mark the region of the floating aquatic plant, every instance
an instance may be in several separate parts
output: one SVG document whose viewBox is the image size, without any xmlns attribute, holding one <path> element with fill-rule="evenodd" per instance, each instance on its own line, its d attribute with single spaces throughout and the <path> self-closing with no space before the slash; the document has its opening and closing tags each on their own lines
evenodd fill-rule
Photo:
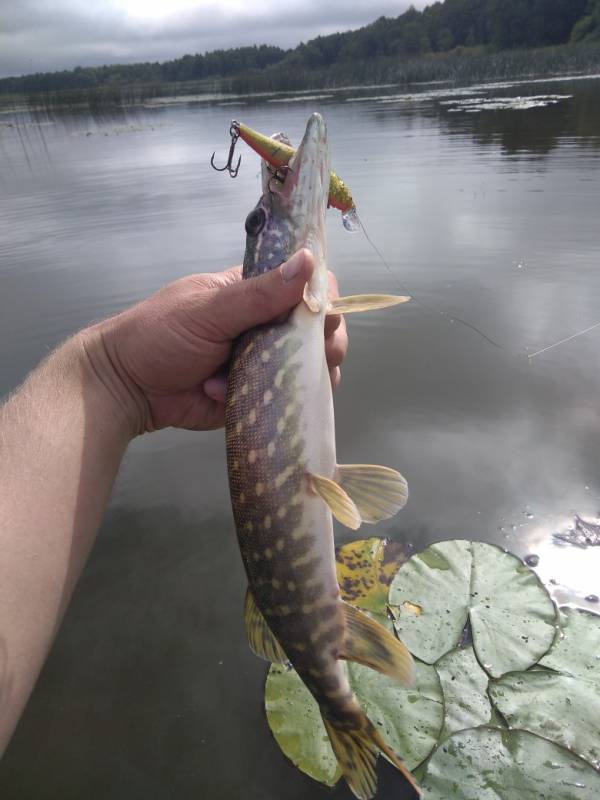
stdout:
<svg viewBox="0 0 600 800">
<path fill-rule="evenodd" d="M 480 663 L 491 676 L 496 677 L 513 670 L 528 668 L 547 652 L 554 639 L 557 621 L 554 603 L 536 574 L 519 559 L 495 546 L 479 542 L 456 540 L 433 545 L 415 556 L 398 571 L 390 587 L 390 602 L 397 616 L 395 626 L 400 638 L 415 656 L 431 664 L 458 644 L 467 621 L 470 625 L 475 652 Z"/>
<path fill-rule="evenodd" d="M 350 684 L 372 720 L 381 728 L 386 739 L 421 780 L 427 800 L 592 800 L 600 797 L 600 616 L 575 608 L 557 609 L 537 576 L 521 560 L 492 545 L 458 540 L 436 544 L 407 560 L 407 553 L 396 543 L 374 538 L 345 544 L 337 553 L 338 578 L 343 598 L 396 630 L 416 658 L 416 684 L 408 689 L 366 667 L 347 665 Z M 301 771 L 331 787 L 341 775 L 315 702 L 293 670 L 272 664 L 265 685 L 265 706 L 270 729 L 283 752 Z"/>
</svg>

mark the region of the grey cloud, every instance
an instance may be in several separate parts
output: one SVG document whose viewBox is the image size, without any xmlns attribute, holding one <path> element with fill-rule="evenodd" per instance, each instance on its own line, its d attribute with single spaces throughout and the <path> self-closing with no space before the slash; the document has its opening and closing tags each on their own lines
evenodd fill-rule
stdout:
<svg viewBox="0 0 600 800">
<path fill-rule="evenodd" d="M 360 27 L 383 15 L 396 16 L 408 7 L 410 0 L 384 0 L 348 4 L 347 0 L 331 0 L 325 5 L 315 0 L 287 6 L 268 0 L 251 11 L 233 11 L 226 4 L 202 5 L 195 9 L 173 13 L 159 23 L 132 18 L 110 0 L 56 0 L 50 3 L 45 0 L 0 0 L 0 76 L 23 74 L 27 72 L 71 68 L 79 64 L 93 66 L 107 63 L 168 60 L 189 53 L 261 43 L 291 47 L 316 36 Z M 413 4 L 418 8 L 427 4 L 422 0 Z"/>
</svg>

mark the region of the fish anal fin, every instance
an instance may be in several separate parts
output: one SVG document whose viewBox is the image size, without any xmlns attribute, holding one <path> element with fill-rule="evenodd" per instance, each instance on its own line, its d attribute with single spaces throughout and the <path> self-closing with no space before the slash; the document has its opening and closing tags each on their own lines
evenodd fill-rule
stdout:
<svg viewBox="0 0 600 800">
<path fill-rule="evenodd" d="M 344 314 L 361 312 L 378 310 L 388 308 L 403 303 L 407 302 L 412 298 L 409 296 L 404 296 L 381 294 L 362 294 L 335 298 L 329 302 L 327 312 L 329 314 Z"/>
<path fill-rule="evenodd" d="M 257 605 L 251 590 L 248 588 L 245 599 L 244 614 L 244 620 L 249 646 L 256 655 L 270 662 L 286 664 L 288 660 L 283 650 L 268 626 Z"/>
<path fill-rule="evenodd" d="M 360 514 L 354 502 L 348 495 L 346 491 L 335 481 L 320 475 L 310 473 L 308 477 L 312 488 L 326 502 L 335 518 L 341 523 L 350 529 L 355 530 L 359 528 L 362 522 Z"/>
<path fill-rule="evenodd" d="M 421 792 L 416 782 L 403 762 L 389 746 L 361 709 L 357 706 L 350 720 L 323 717 L 324 724 L 344 777 L 354 795 L 360 800 L 371 800 L 375 795 L 377 788 L 376 762 L 378 754 L 382 752 L 401 773 L 406 783 L 421 797 Z M 409 796 L 401 793 L 402 797 Z"/>
<path fill-rule="evenodd" d="M 406 504 L 408 497 L 408 489 L 406 481 L 400 473 L 390 468 L 376 465 L 356 464 L 358 465 L 339 465 L 337 477 L 340 486 L 353 500 L 363 521 L 369 523 L 375 523 L 393 516 Z"/>
<path fill-rule="evenodd" d="M 348 603 L 343 603 L 346 630 L 342 648 L 338 655 L 340 658 L 362 664 L 406 685 L 413 685 L 415 674 L 414 662 L 411 655 L 405 645 L 379 623 Z"/>
</svg>

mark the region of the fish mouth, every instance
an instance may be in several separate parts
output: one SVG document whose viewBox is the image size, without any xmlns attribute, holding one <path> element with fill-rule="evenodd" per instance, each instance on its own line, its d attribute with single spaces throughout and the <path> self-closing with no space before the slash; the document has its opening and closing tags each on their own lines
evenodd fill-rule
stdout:
<svg viewBox="0 0 600 800">
<path fill-rule="evenodd" d="M 330 175 L 330 160 L 326 125 L 322 116 L 314 112 L 308 120 L 302 141 L 290 163 L 285 175 L 285 180 L 277 193 L 282 204 L 291 218 L 299 228 L 316 224 L 323 219 L 328 202 Z"/>
</svg>

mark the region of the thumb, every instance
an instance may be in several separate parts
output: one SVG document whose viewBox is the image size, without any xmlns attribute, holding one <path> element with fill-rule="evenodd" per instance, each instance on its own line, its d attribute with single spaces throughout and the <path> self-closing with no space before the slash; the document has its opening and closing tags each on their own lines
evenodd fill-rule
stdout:
<svg viewBox="0 0 600 800">
<path fill-rule="evenodd" d="M 212 309 L 225 335 L 232 339 L 254 326 L 268 322 L 290 310 L 299 303 L 302 298 L 305 284 L 310 280 L 314 267 L 314 257 L 308 249 L 300 249 L 292 257 L 277 268 L 259 276 L 227 285 L 217 292 L 213 300 Z"/>
</svg>

